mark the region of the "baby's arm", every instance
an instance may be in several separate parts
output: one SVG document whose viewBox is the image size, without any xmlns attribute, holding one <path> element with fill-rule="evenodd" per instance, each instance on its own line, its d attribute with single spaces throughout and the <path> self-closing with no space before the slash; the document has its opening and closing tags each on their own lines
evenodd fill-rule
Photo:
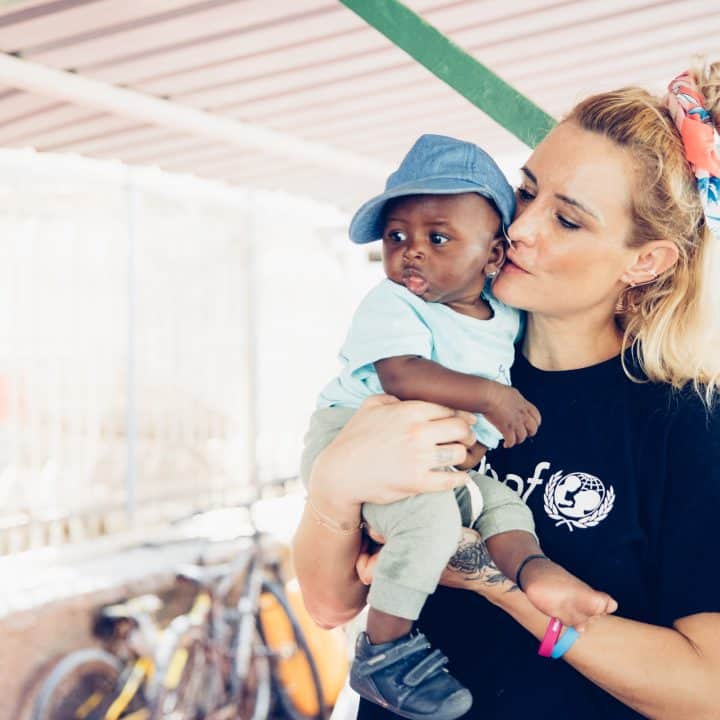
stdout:
<svg viewBox="0 0 720 720">
<path fill-rule="evenodd" d="M 383 388 L 386 392 L 403 400 L 421 400 L 441 404 L 452 408 L 481 414 L 498 429 L 503 436 L 505 447 L 510 447 L 535 434 L 540 423 L 540 414 L 536 407 L 530 403 L 514 388 L 477 376 L 451 370 L 435 362 L 422 357 L 406 355 L 378 360 L 374 365 Z"/>
</svg>

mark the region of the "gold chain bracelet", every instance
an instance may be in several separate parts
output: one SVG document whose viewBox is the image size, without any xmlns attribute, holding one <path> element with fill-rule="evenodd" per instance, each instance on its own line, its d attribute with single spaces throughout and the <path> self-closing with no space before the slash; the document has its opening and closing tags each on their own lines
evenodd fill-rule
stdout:
<svg viewBox="0 0 720 720">
<path fill-rule="evenodd" d="M 358 525 L 349 527 L 345 524 L 339 523 L 323 513 L 317 508 L 308 495 L 306 498 L 306 503 L 310 508 L 316 520 L 319 524 L 336 533 L 344 535 L 351 535 L 365 527 L 365 523 L 361 521 Z"/>
</svg>

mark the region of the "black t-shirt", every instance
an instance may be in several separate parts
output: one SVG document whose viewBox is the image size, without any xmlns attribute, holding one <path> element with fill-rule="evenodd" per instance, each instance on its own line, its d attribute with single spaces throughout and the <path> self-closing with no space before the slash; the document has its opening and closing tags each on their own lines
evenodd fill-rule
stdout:
<svg viewBox="0 0 720 720">
<path fill-rule="evenodd" d="M 717 528 L 720 517 L 720 408 L 708 412 L 694 390 L 674 391 L 667 385 L 634 382 L 625 377 L 619 357 L 580 370 L 551 372 L 537 370 L 518 352 L 513 371 L 513 385 L 541 410 L 542 424 L 536 436 L 516 447 L 491 451 L 483 469 L 517 491 L 532 509 L 541 546 L 547 555 L 593 586 L 609 593 L 620 603 L 617 615 L 653 624 L 671 626 L 675 619 L 701 612 L 720 612 L 720 583 Z M 642 717 L 584 678 L 567 663 L 538 657 L 536 639 L 504 612 L 472 592 L 439 587 L 428 600 L 417 625 L 450 659 L 449 670 L 471 690 L 475 703 L 466 717 L 481 720 L 582 718 L 586 720 L 622 720 Z M 397 716 L 362 700 L 358 717 L 362 720 L 386 720 Z"/>
</svg>

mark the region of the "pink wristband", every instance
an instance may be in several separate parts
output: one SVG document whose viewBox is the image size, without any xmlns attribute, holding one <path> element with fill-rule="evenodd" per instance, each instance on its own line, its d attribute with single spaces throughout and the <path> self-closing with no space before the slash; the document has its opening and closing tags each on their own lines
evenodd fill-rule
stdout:
<svg viewBox="0 0 720 720">
<path fill-rule="evenodd" d="M 550 657 L 553 649 L 560 635 L 563 625 L 558 618 L 553 617 L 549 622 L 543 638 L 538 649 L 538 655 L 545 657 Z"/>
</svg>

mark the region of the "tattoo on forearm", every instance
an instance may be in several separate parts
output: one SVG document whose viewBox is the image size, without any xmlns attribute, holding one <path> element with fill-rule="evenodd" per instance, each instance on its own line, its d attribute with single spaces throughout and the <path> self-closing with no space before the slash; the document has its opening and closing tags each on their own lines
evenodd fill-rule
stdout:
<svg viewBox="0 0 720 720">
<path fill-rule="evenodd" d="M 469 541 L 465 540 L 460 543 L 456 552 L 449 561 L 449 566 L 453 569 L 466 576 L 466 580 L 476 580 L 481 579 L 485 582 L 492 585 L 508 582 L 508 578 L 498 569 L 491 557 L 484 542 L 480 540 Z M 514 582 L 507 592 L 518 589 Z"/>
</svg>

